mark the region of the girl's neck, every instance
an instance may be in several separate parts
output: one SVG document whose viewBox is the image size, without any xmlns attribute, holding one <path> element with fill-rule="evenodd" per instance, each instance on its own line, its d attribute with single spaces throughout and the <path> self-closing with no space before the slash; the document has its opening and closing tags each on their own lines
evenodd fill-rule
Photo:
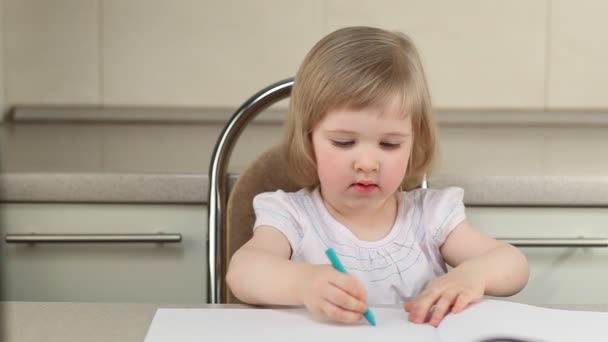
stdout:
<svg viewBox="0 0 608 342">
<path fill-rule="evenodd" d="M 349 229 L 358 239 L 366 241 L 376 241 L 382 239 L 390 233 L 396 219 L 398 210 L 398 204 L 397 195 L 393 194 L 377 207 L 370 207 L 363 210 L 360 207 L 355 209 L 334 207 L 322 197 L 325 205 L 330 214 L 339 222 Z"/>
</svg>

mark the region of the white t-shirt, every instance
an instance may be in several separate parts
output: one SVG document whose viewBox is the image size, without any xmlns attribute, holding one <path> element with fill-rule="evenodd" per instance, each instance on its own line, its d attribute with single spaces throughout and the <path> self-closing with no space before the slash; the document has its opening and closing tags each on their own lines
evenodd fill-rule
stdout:
<svg viewBox="0 0 608 342">
<path fill-rule="evenodd" d="M 305 189 L 291 193 L 281 191 L 262 193 L 254 198 L 253 204 L 256 215 L 254 229 L 260 226 L 272 226 L 284 234 L 290 243 L 292 250 L 291 260 L 308 262 L 314 264 L 330 264 L 325 252 L 329 248 L 333 248 L 349 274 L 356 276 L 365 286 L 368 292 L 368 303 L 372 305 L 402 303 L 416 297 L 433 280 L 446 273 L 446 266 L 441 256 L 439 249 L 451 231 L 466 218 L 463 200 L 463 192 L 461 188 L 450 187 L 445 189 L 419 189 L 412 191 L 398 193 L 398 213 L 394 224 L 387 236 L 377 241 L 361 241 L 346 227 L 337 221 L 328 211 L 322 199 L 318 188 L 311 192 Z"/>
</svg>

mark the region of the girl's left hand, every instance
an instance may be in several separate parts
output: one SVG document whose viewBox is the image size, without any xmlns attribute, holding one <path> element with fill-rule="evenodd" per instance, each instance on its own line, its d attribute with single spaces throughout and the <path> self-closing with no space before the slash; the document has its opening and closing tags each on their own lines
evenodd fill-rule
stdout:
<svg viewBox="0 0 608 342">
<path fill-rule="evenodd" d="M 409 314 L 409 321 L 416 323 L 423 323 L 428 320 L 431 325 L 437 327 L 446 314 L 450 311 L 456 313 L 460 312 L 470 304 L 477 302 L 483 297 L 485 289 L 484 279 L 482 275 L 474 270 L 467 269 L 467 265 L 463 264 L 448 273 L 438 278 L 432 282 L 430 287 L 423 291 L 418 297 L 411 301 L 404 304 L 404 308 Z"/>
</svg>

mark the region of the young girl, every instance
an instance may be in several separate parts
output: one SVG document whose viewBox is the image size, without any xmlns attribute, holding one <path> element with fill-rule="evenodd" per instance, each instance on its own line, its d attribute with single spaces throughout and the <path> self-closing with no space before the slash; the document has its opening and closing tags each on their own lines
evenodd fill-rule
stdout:
<svg viewBox="0 0 608 342">
<path fill-rule="evenodd" d="M 234 294 L 242 301 L 253 304 L 305 305 L 313 314 L 341 322 L 359 321 L 368 305 L 404 303 L 410 321 L 437 325 L 448 312 L 459 312 L 485 295 L 508 296 L 520 291 L 528 280 L 527 259 L 516 248 L 475 231 L 466 220 L 462 188 L 404 190 L 418 184 L 422 176 L 429 171 L 435 155 L 436 128 L 432 117 L 429 93 L 419 56 L 410 40 L 401 34 L 368 27 L 350 27 L 335 31 L 318 42 L 307 55 L 295 77 L 284 144 L 291 175 L 304 189 L 294 193 L 279 191 L 257 195 L 253 203 L 256 215 L 253 238 L 234 254 L 228 269 L 227 282 Z M 332 269 L 325 253 L 327 247 L 335 250 L 348 272 L 344 274 Z M 455 267 L 448 274 L 445 263 Z"/>
</svg>

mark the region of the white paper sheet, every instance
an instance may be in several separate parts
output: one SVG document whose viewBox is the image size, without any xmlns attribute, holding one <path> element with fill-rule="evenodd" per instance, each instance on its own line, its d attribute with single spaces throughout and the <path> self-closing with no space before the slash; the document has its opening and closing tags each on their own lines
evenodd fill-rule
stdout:
<svg viewBox="0 0 608 342">
<path fill-rule="evenodd" d="M 383 341 L 402 341 L 406 336 L 408 341 L 437 342 L 438 338 L 435 328 L 429 325 L 415 324 L 407 321 L 407 315 L 402 309 L 382 308 L 374 308 L 373 312 L 378 323 L 376 327 L 371 326 L 365 320 L 355 325 L 344 325 L 314 320 L 305 309 L 284 309 L 280 310 L 268 309 L 158 309 L 145 340 L 147 342 L 167 342 L 234 341 L 293 342 L 297 341 L 318 342 L 363 341 L 372 342 L 379 338 Z"/>
<path fill-rule="evenodd" d="M 608 312 L 590 312 L 549 309 L 522 304 L 493 300 L 485 300 L 480 303 L 472 306 L 457 314 L 448 315 L 438 329 L 442 342 L 465 342 L 480 341 L 493 337 L 505 337 L 518 338 L 524 341 L 543 342 L 593 342 L 608 341 Z"/>
<path fill-rule="evenodd" d="M 485 300 L 460 313 L 447 316 L 437 329 L 427 324 L 415 324 L 408 321 L 406 313 L 400 308 L 372 308 L 378 324 L 375 328 L 364 321 L 355 325 L 343 325 L 316 320 L 304 309 L 158 309 L 146 337 L 146 342 L 235 341 L 293 342 L 300 341 L 332 342 L 343 341 L 365 341 L 466 342 L 480 341 L 490 337 L 515 337 L 533 341 L 561 342 L 608 341 L 608 313 L 556 310 L 493 300 Z"/>
</svg>

